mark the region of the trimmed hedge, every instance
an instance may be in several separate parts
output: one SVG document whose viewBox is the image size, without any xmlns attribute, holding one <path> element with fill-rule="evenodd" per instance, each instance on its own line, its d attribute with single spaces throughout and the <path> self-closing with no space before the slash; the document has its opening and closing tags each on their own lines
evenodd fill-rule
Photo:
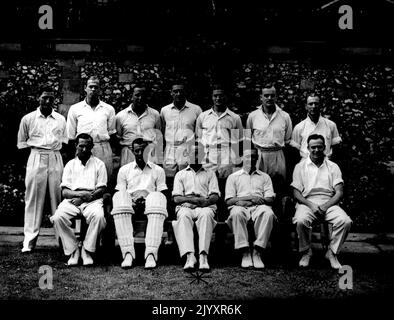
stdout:
<svg viewBox="0 0 394 320">
<path fill-rule="evenodd" d="M 218 81 L 226 84 L 231 95 L 229 104 L 233 110 L 240 114 L 245 123 L 249 112 L 259 104 L 259 98 L 262 82 L 275 82 L 278 92 L 278 101 L 282 108 L 290 114 L 294 126 L 306 116 L 304 105 L 308 91 L 314 91 L 322 97 L 323 114 L 336 122 L 343 141 L 342 146 L 335 158 L 342 170 L 345 181 L 345 198 L 342 205 L 354 221 L 354 230 L 365 231 L 377 231 L 392 230 L 393 220 L 387 209 L 389 200 L 393 195 L 393 179 L 384 163 L 393 160 L 393 144 L 394 102 L 393 66 L 388 64 L 357 62 L 338 63 L 308 62 L 296 60 L 287 61 L 270 59 L 261 63 L 253 63 L 241 64 L 234 62 L 225 67 L 212 64 L 192 61 L 177 65 L 166 63 L 155 64 L 125 61 L 89 60 L 80 68 L 81 88 L 81 96 L 85 95 L 82 87 L 90 75 L 97 74 L 102 79 L 103 89 L 102 100 L 112 104 L 118 112 L 130 104 L 132 86 L 137 82 L 143 81 L 149 88 L 149 104 L 158 110 L 171 101 L 169 90 L 172 83 L 177 79 L 183 79 L 189 90 L 189 100 L 201 105 L 204 110 L 211 106 L 210 91 L 211 85 Z M 3 159 L 2 174 L 0 178 L 0 194 L 1 205 L 0 223 L 6 215 L 23 215 L 23 186 L 25 159 L 18 158 L 15 144 L 20 118 L 29 111 L 35 109 L 38 89 L 43 83 L 50 83 L 58 90 L 61 77 L 61 69 L 55 60 L 49 60 L 42 63 L 27 63 L 6 61 L 0 62 L 0 72 L 8 73 L 8 78 L 0 78 L 0 145 L 3 150 L 11 150 Z M 127 82 L 119 82 L 119 74 L 127 73 L 131 80 Z M 61 93 L 58 91 L 56 102 L 61 102 Z"/>
</svg>

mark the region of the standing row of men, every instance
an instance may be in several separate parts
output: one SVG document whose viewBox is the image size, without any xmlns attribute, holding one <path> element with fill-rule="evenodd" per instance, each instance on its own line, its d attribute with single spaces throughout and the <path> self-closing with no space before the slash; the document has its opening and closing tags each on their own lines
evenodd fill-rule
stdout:
<svg viewBox="0 0 394 320">
<path fill-rule="evenodd" d="M 123 258 L 122 267 L 130 267 L 135 257 L 131 214 L 144 212 L 148 218 L 145 258 L 147 268 L 155 267 L 164 221 L 167 216 L 167 189 L 171 189 L 177 218 L 173 225 L 180 252 L 187 257 L 185 270 L 195 266 L 194 245 L 190 239 L 194 219 L 199 233 L 199 263 L 202 270 L 209 269 L 207 258 L 212 231 L 216 223 L 214 219 L 217 204 L 222 194 L 230 211 L 227 221 L 235 236 L 235 249 L 243 249 L 242 267 L 262 268 L 261 251 L 267 244 L 275 216 L 271 208 L 274 197 L 283 196 L 286 183 L 286 163 L 283 151 L 286 145 L 297 147 L 303 160 L 296 166 L 292 184 L 298 205 L 294 219 L 300 239 L 301 266 L 309 265 L 311 224 L 317 216 L 333 223 L 333 239 L 327 256 L 335 269 L 339 266 L 336 256 L 350 226 L 350 220 L 345 213 L 334 208 L 342 196 L 340 169 L 327 159 L 332 153 L 331 146 L 340 143 L 340 138 L 335 123 L 321 116 L 319 110 L 319 97 L 308 96 L 306 108 L 309 116 L 292 130 L 290 115 L 275 104 L 276 90 L 271 83 L 262 89 L 262 105 L 249 114 L 244 131 L 240 116 L 228 109 L 225 90 L 215 87 L 212 93 L 213 107 L 203 112 L 200 107 L 187 101 L 184 86 L 176 83 L 172 88 L 173 103 L 162 108 L 160 113 L 146 104 L 144 87 L 136 86 L 133 91 L 131 105 L 115 115 L 114 108 L 100 100 L 100 83 L 98 78 L 90 77 L 86 86 L 86 99 L 70 107 L 67 121 L 52 109 L 54 96 L 50 89 L 44 89 L 39 99 L 40 107 L 22 119 L 18 136 L 18 148 L 32 148 L 26 171 L 25 237 L 22 252 L 28 252 L 34 248 L 40 227 L 47 186 L 49 190 L 53 215 L 51 219 L 62 242 L 66 255 L 71 255 L 69 265 L 76 265 L 81 254 L 85 265 L 92 263 L 89 252 L 94 252 L 98 234 L 105 226 L 101 197 L 108 180 L 113 176 L 113 153 L 111 145 L 121 147 L 120 167 L 115 190 L 112 213 Z M 89 229 L 80 254 L 70 228 L 70 218 L 82 213 L 89 222 Z M 76 140 L 76 157 L 66 164 L 62 180 L 63 162 L 59 151 L 64 143 Z M 251 219 L 254 223 L 256 238 L 253 249 L 249 250 L 246 222 Z M 161 132 L 164 132 L 165 151 L 163 161 L 160 154 Z M 311 143 L 316 141 L 319 146 L 314 159 Z M 196 141 L 201 145 L 203 150 L 190 148 Z M 245 151 L 243 161 L 239 152 L 241 142 Z M 192 150 L 199 150 L 200 158 L 193 158 L 197 154 Z M 311 134 L 321 134 L 310 141 Z M 323 201 L 324 196 L 330 197 L 328 202 Z M 65 198 L 59 206 L 61 195 Z M 235 167 L 242 163 L 242 169 Z M 147 148 L 148 144 L 157 148 Z"/>
</svg>

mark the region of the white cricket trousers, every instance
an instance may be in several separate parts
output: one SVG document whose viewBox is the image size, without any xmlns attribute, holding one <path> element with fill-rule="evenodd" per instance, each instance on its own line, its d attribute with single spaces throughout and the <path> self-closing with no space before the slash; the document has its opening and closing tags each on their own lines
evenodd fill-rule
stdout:
<svg viewBox="0 0 394 320">
<path fill-rule="evenodd" d="M 213 231 L 213 230 L 217 223 L 214 219 L 215 212 L 212 208 L 206 207 L 202 208 L 198 207 L 193 209 L 181 206 L 177 213 L 177 221 L 171 221 L 181 257 L 189 252 L 195 253 L 193 225 L 194 227 L 194 220 L 195 222 L 199 238 L 198 243 L 199 253 L 204 252 L 208 254 Z"/>
<path fill-rule="evenodd" d="M 61 155 L 59 151 L 32 148 L 27 164 L 25 182 L 26 189 L 25 196 L 24 238 L 23 247 L 33 249 L 36 243 L 43 216 L 44 203 L 47 190 L 48 190 L 52 215 L 54 214 L 61 200 L 61 190 L 60 186 L 63 172 L 63 163 Z"/>
<path fill-rule="evenodd" d="M 83 247 L 90 252 L 95 252 L 97 240 L 107 224 L 104 216 L 103 203 L 103 199 L 97 199 L 88 203 L 83 203 L 78 207 L 71 203 L 69 199 L 64 199 L 60 204 L 55 214 L 50 219 L 54 226 L 57 236 L 61 239 L 65 255 L 71 255 L 78 247 L 78 242 L 71 226 L 71 220 L 77 216 L 82 214 L 88 224 L 88 228 L 83 243 Z"/>
<path fill-rule="evenodd" d="M 329 247 L 335 255 L 337 254 L 345 240 L 350 229 L 352 221 L 348 215 L 338 206 L 336 205 L 329 208 L 324 216 L 324 220 L 331 224 L 332 224 L 332 232 Z M 299 251 L 302 252 L 307 250 L 311 247 L 312 227 L 313 222 L 317 220 L 317 217 L 312 212 L 310 208 L 302 204 L 297 204 L 295 214 L 293 218 L 293 222 L 296 226 L 299 242 Z M 328 201 L 329 197 L 317 195 L 306 198 L 310 201 L 318 205 L 320 205 Z"/>
<path fill-rule="evenodd" d="M 247 225 L 248 221 L 252 219 L 254 226 L 254 230 L 256 238 L 253 245 L 263 248 L 267 246 L 273 226 L 274 221 L 276 218 L 270 206 L 264 205 L 258 205 L 250 207 L 233 206 L 230 211 L 230 215 L 226 221 L 234 235 L 234 245 L 235 249 L 239 249 L 249 247 L 249 243 Z"/>
</svg>

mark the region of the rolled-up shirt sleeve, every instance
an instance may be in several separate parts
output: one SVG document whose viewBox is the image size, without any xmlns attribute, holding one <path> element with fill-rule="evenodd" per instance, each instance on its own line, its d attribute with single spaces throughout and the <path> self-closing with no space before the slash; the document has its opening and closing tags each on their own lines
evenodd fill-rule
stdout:
<svg viewBox="0 0 394 320">
<path fill-rule="evenodd" d="M 27 142 L 28 138 L 28 129 L 27 118 L 25 117 L 23 117 L 20 124 L 17 139 L 17 145 L 18 149 L 27 148 L 28 146 Z"/>
<path fill-rule="evenodd" d="M 294 129 L 294 131 L 292 133 L 292 138 L 290 142 L 290 145 L 295 148 L 299 150 L 300 150 L 302 141 L 301 131 L 298 125 Z"/>
<path fill-rule="evenodd" d="M 225 200 L 227 200 L 231 198 L 236 197 L 237 194 L 236 191 L 234 177 L 230 175 L 227 179 L 225 189 Z"/>
<path fill-rule="evenodd" d="M 124 169 L 126 167 L 121 167 L 119 170 L 117 178 L 117 184 L 115 188 L 116 190 L 121 191 L 126 191 L 127 189 L 127 180 L 126 173 Z"/>
<path fill-rule="evenodd" d="M 276 195 L 274 191 L 272 182 L 271 178 L 267 175 L 265 180 L 264 183 L 263 187 L 264 193 L 264 198 L 275 197 Z"/>
<path fill-rule="evenodd" d="M 158 176 L 156 182 L 156 190 L 160 192 L 168 189 L 166 184 L 165 173 L 164 169 L 158 168 L 162 169 L 158 171 Z"/>
<path fill-rule="evenodd" d="M 336 124 L 334 122 L 332 130 L 332 139 L 331 143 L 332 145 L 336 145 L 342 142 L 342 140 L 339 134 Z"/>
<path fill-rule="evenodd" d="M 72 105 L 69 110 L 67 118 L 67 122 L 66 126 L 67 134 L 68 139 L 73 140 L 75 140 L 77 131 L 77 128 L 76 117 L 74 113 L 74 109 Z"/>
<path fill-rule="evenodd" d="M 182 180 L 182 174 L 183 173 L 179 172 L 175 175 L 173 187 L 172 196 L 184 196 L 185 192 L 185 189 Z"/>
<path fill-rule="evenodd" d="M 117 132 L 116 127 L 115 111 L 112 107 L 111 110 L 109 112 L 107 123 L 108 131 L 109 135 L 111 135 Z"/>
<path fill-rule="evenodd" d="M 291 140 L 292 136 L 292 122 L 290 117 L 289 114 L 286 118 L 286 127 L 285 136 L 284 141 L 285 139 L 285 144 L 289 144 Z"/>
<path fill-rule="evenodd" d="M 59 187 L 71 189 L 72 191 L 72 171 L 71 164 L 69 161 L 64 168 L 62 179 L 62 181 Z"/>
<path fill-rule="evenodd" d="M 297 164 L 293 172 L 293 180 L 291 184 L 290 185 L 294 188 L 298 190 L 302 193 L 304 189 L 304 186 L 302 180 L 301 170 L 301 166 L 298 164 Z"/>
<path fill-rule="evenodd" d="M 335 166 L 333 166 L 332 175 L 333 187 L 335 187 L 337 185 L 342 183 L 343 184 L 344 182 L 342 178 L 342 174 L 340 169 L 338 165 L 335 164 Z"/>
<path fill-rule="evenodd" d="M 214 172 L 210 172 L 210 175 L 208 189 L 208 195 L 217 194 L 220 198 L 220 192 L 218 184 L 218 181 L 215 173 Z"/>
<path fill-rule="evenodd" d="M 99 162 L 97 173 L 97 180 L 95 188 L 106 187 L 107 185 L 107 173 L 105 165 L 102 161 L 100 164 Z"/>
</svg>

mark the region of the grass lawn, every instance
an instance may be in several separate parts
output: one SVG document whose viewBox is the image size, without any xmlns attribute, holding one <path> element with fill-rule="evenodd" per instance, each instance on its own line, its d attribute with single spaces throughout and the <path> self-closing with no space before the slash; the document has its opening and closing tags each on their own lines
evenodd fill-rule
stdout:
<svg viewBox="0 0 394 320">
<path fill-rule="evenodd" d="M 310 269 L 304 270 L 297 269 L 297 256 L 294 255 L 285 260 L 270 254 L 266 258 L 266 268 L 262 271 L 240 269 L 238 258 L 230 251 L 227 259 L 219 261 L 211 259 L 211 271 L 203 281 L 191 283 L 194 279 L 182 269 L 182 261 L 176 256 L 170 257 L 161 252 L 158 269 L 145 270 L 141 258 L 137 259 L 136 264 L 132 269 L 124 270 L 120 268 L 120 252 L 114 252 L 115 259 L 108 264 L 99 260 L 95 267 L 66 267 L 66 259 L 58 249 L 38 249 L 34 254 L 22 255 L 17 247 L 1 247 L 0 252 L 0 299 L 11 300 L 27 299 L 56 300 L 114 299 L 119 300 L 129 299 L 146 300 L 158 299 L 173 300 L 223 300 L 253 300 L 261 298 L 291 298 L 298 297 L 331 298 L 374 296 L 392 293 L 394 286 L 394 277 L 392 256 L 357 254 L 349 254 L 341 256 L 341 262 L 353 267 L 353 289 L 345 291 L 340 289 L 338 283 L 341 275 L 328 268 L 328 263 L 322 256 L 323 252 L 318 252 L 314 255 Z M 39 280 L 42 275 L 38 271 L 41 265 L 49 265 L 53 271 L 53 290 L 43 290 L 39 289 Z M 137 255 L 142 256 L 142 250 L 137 250 Z"/>
</svg>

